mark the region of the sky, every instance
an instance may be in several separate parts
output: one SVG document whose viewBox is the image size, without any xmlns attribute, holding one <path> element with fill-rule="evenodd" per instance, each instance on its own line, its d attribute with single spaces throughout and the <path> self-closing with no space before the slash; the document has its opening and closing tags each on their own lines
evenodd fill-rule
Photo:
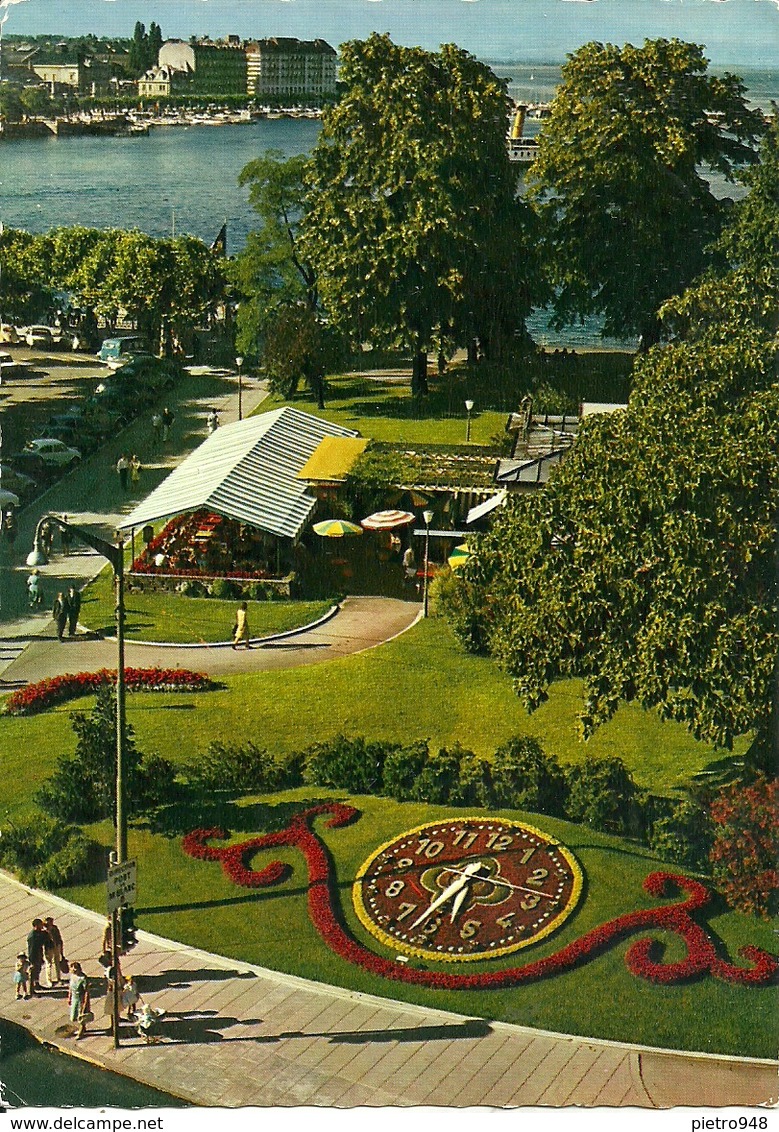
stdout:
<svg viewBox="0 0 779 1132">
<path fill-rule="evenodd" d="M 389 32 L 397 42 L 435 48 L 442 42 L 454 42 L 486 60 L 562 62 L 568 53 L 589 40 L 642 43 L 645 38 L 673 36 L 703 44 L 714 66 L 779 67 L 779 0 L 0 0 L 0 20 L 6 17 L 5 34 L 41 33 L 131 35 L 136 20 L 160 23 L 165 38 L 205 34 L 217 37 L 231 33 L 246 36 L 290 35 L 305 38 L 322 37 L 335 46 L 350 38 L 364 38 L 372 31 Z"/>
</svg>

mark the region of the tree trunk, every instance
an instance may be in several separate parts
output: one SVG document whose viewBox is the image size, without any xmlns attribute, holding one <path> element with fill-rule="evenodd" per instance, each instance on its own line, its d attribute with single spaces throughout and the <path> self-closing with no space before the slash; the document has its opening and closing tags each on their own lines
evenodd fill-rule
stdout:
<svg viewBox="0 0 779 1132">
<path fill-rule="evenodd" d="M 429 391 L 427 379 L 427 352 L 422 347 L 421 338 L 417 338 L 416 347 L 413 359 L 411 390 L 413 396 L 419 396 L 426 395 Z"/>
<path fill-rule="evenodd" d="M 470 338 L 468 342 L 467 351 L 467 360 L 469 365 L 475 365 L 478 361 L 478 342 L 476 338 Z"/>
</svg>

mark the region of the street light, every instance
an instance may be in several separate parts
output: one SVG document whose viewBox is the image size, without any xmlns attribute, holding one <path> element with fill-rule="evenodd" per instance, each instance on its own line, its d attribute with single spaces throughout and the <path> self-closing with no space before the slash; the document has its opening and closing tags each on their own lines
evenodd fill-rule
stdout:
<svg viewBox="0 0 779 1132">
<path fill-rule="evenodd" d="M 470 443 L 471 425 L 471 414 L 475 403 L 469 399 L 465 401 L 465 406 L 467 414 L 466 433 L 466 443 Z"/>
<path fill-rule="evenodd" d="M 242 367 L 244 359 L 241 356 L 237 356 L 235 360 L 238 371 L 238 377 L 239 381 L 238 386 L 238 417 L 239 421 L 242 420 Z"/>
<path fill-rule="evenodd" d="M 430 527 L 433 517 L 433 513 L 430 509 L 423 512 L 423 517 L 425 525 L 424 577 L 423 584 L 423 616 L 427 619 L 429 606 L 429 556 L 430 534 Z"/>
<path fill-rule="evenodd" d="M 33 549 L 26 559 L 27 566 L 34 567 L 46 565 L 48 561 L 42 542 L 42 529 L 44 524 L 53 522 L 62 529 L 74 533 L 81 541 L 90 546 L 109 561 L 114 569 L 116 601 L 115 612 L 117 631 L 116 722 L 116 774 L 115 778 L 116 802 L 116 851 L 117 863 L 121 864 L 127 860 L 127 817 L 125 809 L 125 759 L 124 755 L 125 721 L 124 625 L 124 553 L 123 540 L 119 535 L 116 546 L 100 538 L 90 531 L 66 521 L 57 515 L 49 513 L 41 517 L 35 529 Z"/>
</svg>

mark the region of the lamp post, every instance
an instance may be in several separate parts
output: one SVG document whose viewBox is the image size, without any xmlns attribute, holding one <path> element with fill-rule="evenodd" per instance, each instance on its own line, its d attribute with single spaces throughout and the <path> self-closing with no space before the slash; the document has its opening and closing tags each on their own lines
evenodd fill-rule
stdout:
<svg viewBox="0 0 779 1132">
<path fill-rule="evenodd" d="M 429 608 L 429 557 L 430 535 L 430 527 L 433 517 L 433 513 L 430 509 L 423 512 L 423 517 L 425 525 L 424 577 L 423 586 L 423 616 L 427 619 Z"/>
<path fill-rule="evenodd" d="M 116 834 L 116 864 L 123 864 L 127 859 L 127 816 L 125 806 L 125 683 L 124 658 L 124 540 L 118 535 L 116 546 L 100 538 L 90 531 L 66 521 L 54 514 L 49 513 L 41 517 L 36 527 L 33 548 L 26 560 L 28 566 L 34 567 L 46 565 L 48 560 L 43 550 L 41 535 L 43 524 L 53 522 L 62 529 L 74 533 L 81 541 L 90 546 L 109 561 L 114 570 L 116 602 L 115 613 L 117 632 L 116 719 L 116 757 L 115 780 Z"/>
<path fill-rule="evenodd" d="M 469 399 L 465 401 L 465 406 L 467 414 L 466 433 L 466 443 L 470 443 L 471 425 L 471 415 L 474 405 L 474 401 Z"/>
<path fill-rule="evenodd" d="M 242 420 L 242 367 L 244 359 L 241 356 L 237 356 L 235 360 L 238 371 L 238 417 L 239 421 Z"/>
</svg>

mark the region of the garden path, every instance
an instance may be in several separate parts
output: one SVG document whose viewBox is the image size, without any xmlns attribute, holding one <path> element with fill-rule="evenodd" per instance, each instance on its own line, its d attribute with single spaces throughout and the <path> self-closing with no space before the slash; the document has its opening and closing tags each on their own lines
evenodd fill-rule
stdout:
<svg viewBox="0 0 779 1132">
<path fill-rule="evenodd" d="M 52 915 L 62 930 L 67 957 L 80 960 L 92 982 L 95 1021 L 79 1043 L 57 1032 L 68 1021 L 65 988 L 47 990 L 31 1001 L 0 998 L 0 1013 L 46 1042 L 195 1104 L 222 1107 L 315 1105 L 342 1108 L 358 1106 L 627 1106 L 661 1108 L 682 1105 L 715 1107 L 775 1103 L 777 1095 L 776 1065 L 766 1062 L 672 1053 L 538 1031 L 518 1026 L 475 1019 L 328 986 L 234 961 L 140 931 L 138 945 L 123 961 L 125 974 L 136 975 L 141 992 L 151 1004 L 166 1011 L 160 1043 L 146 1046 L 126 1022 L 118 1051 L 104 1029 L 102 968 L 98 965 L 104 917 L 23 885 L 0 872 L 0 969 L 11 971 L 34 916 Z"/>
</svg>

